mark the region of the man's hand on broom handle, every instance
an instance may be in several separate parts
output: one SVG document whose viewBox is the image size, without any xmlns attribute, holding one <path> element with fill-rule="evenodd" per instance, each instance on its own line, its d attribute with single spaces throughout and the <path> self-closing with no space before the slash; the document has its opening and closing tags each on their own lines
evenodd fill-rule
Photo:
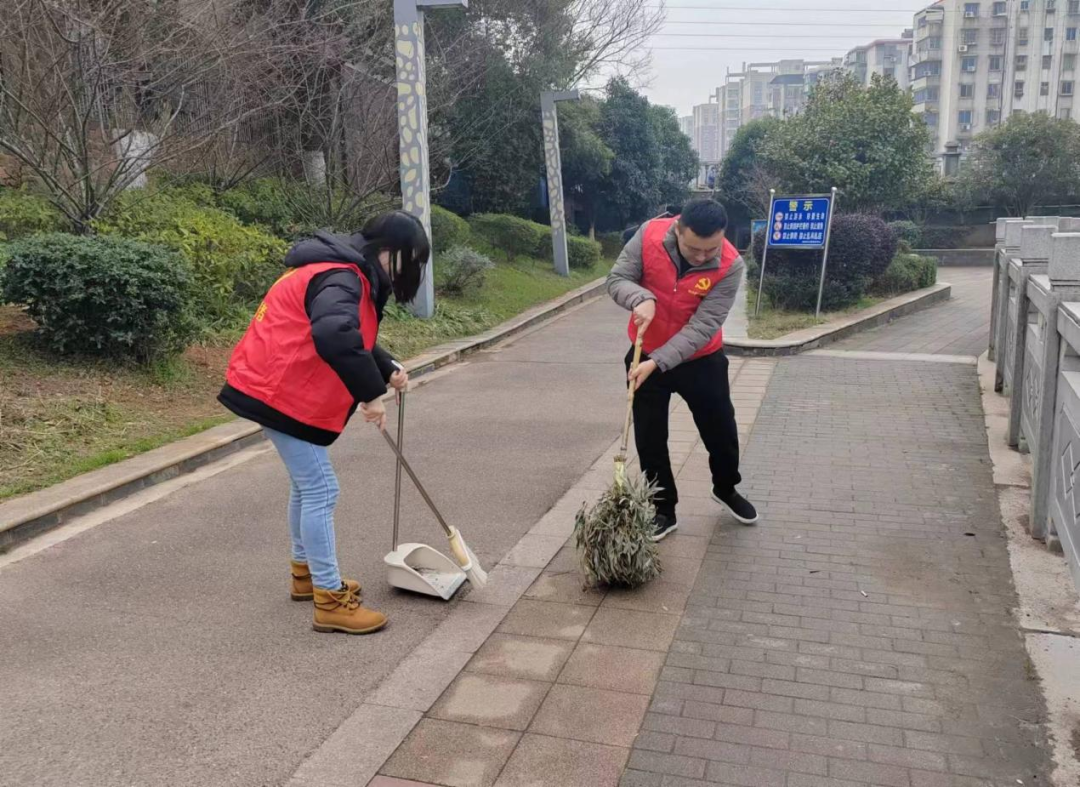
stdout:
<svg viewBox="0 0 1080 787">
<path fill-rule="evenodd" d="M 634 384 L 634 391 L 638 390 L 652 373 L 656 371 L 658 367 L 655 361 L 649 359 L 639 364 L 637 368 L 630 371 L 628 375 L 628 380 Z"/>
<path fill-rule="evenodd" d="M 656 302 L 652 297 L 638 304 L 633 310 L 633 319 L 640 333 L 644 334 L 655 317 L 656 309 Z"/>
</svg>

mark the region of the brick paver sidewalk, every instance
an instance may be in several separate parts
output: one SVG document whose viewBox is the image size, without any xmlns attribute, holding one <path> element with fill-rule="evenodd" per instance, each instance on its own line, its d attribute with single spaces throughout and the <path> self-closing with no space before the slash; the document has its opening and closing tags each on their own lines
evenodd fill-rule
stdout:
<svg viewBox="0 0 1080 787">
<path fill-rule="evenodd" d="M 741 787 L 962 787 L 1048 784 L 1049 762 L 1040 740 L 1043 706 L 1010 610 L 1015 600 L 1004 536 L 999 520 L 974 368 L 958 364 L 803 358 L 778 364 L 749 444 L 747 490 L 764 506 L 764 522 L 747 529 L 724 520 L 712 538 L 621 784 L 625 787 L 688 787 L 715 783 Z"/>
</svg>

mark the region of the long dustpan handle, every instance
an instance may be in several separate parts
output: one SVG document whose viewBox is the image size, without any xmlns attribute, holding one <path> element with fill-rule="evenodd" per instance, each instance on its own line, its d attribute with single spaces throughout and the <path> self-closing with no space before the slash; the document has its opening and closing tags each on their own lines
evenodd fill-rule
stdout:
<svg viewBox="0 0 1080 787">
<path fill-rule="evenodd" d="M 448 538 L 453 538 L 453 532 L 446 522 L 426 491 L 418 478 L 402 454 L 398 446 L 388 432 L 381 430 L 384 438 L 395 454 L 399 462 L 399 466 L 405 470 L 430 509 L 435 516 Z"/>
<path fill-rule="evenodd" d="M 625 457 L 628 449 L 629 436 L 632 419 L 632 410 L 636 388 L 636 384 L 632 381 L 628 385 L 628 400 L 624 426 L 620 456 Z M 631 368 L 631 372 L 636 371 L 639 365 L 642 352 L 644 332 L 639 329 L 636 338 L 634 346 L 634 353 Z"/>
<path fill-rule="evenodd" d="M 393 526 L 392 549 L 396 551 L 398 547 L 399 537 L 400 509 L 402 478 L 402 466 L 399 459 L 396 464 L 393 518 Z M 403 448 L 405 391 L 400 391 L 397 396 L 398 412 L 397 444 Z"/>
</svg>

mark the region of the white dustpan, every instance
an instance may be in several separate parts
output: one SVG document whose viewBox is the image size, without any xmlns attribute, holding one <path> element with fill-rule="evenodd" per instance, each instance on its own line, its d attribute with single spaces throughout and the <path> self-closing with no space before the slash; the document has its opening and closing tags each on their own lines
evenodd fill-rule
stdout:
<svg viewBox="0 0 1080 787">
<path fill-rule="evenodd" d="M 451 559 L 429 545 L 416 543 L 398 544 L 402 467 L 399 459 L 396 470 L 393 530 L 393 550 L 383 558 L 387 568 L 387 580 L 391 586 L 417 593 L 438 597 L 448 601 L 467 579 L 467 573 Z M 402 446 L 404 423 L 404 393 L 400 393 L 398 399 L 398 425 L 397 446 Z"/>
<path fill-rule="evenodd" d="M 429 545 L 414 543 L 403 544 L 385 556 L 384 561 L 387 566 L 387 577 L 390 585 L 408 591 L 440 597 L 444 600 L 450 600 L 454 594 L 466 580 L 466 574 L 455 562 Z"/>
</svg>

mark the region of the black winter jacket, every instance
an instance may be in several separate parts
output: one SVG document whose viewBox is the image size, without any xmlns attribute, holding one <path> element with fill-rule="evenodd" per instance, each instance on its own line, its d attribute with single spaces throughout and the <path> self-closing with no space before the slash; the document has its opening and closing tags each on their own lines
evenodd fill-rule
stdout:
<svg viewBox="0 0 1080 787">
<path fill-rule="evenodd" d="M 312 326 L 312 337 L 318 354 L 338 375 L 356 401 L 349 417 L 360 403 L 371 401 L 385 394 L 390 376 L 397 370 L 392 358 L 381 346 L 366 347 L 360 330 L 359 313 L 362 285 L 354 271 L 344 268 L 324 272 L 314 277 L 309 284 L 305 298 L 305 307 Z M 367 260 L 361 252 L 366 242 L 362 235 L 342 236 L 319 230 L 314 237 L 297 243 L 286 255 L 285 264 L 289 269 L 322 262 L 341 262 L 357 264 L 370 284 L 370 294 L 380 321 L 392 288 L 389 278 L 377 260 Z M 247 395 L 226 384 L 217 398 L 225 407 L 237 415 L 279 432 L 322 446 L 330 445 L 337 437 L 336 433 L 306 425 Z"/>
</svg>

